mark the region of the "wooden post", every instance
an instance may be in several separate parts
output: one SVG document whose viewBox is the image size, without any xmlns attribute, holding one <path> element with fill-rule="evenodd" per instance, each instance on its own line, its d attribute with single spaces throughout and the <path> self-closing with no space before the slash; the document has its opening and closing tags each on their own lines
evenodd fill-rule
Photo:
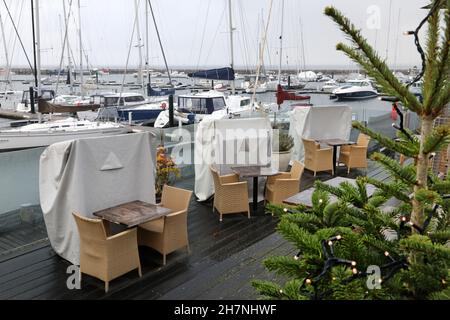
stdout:
<svg viewBox="0 0 450 320">
<path fill-rule="evenodd" d="M 174 127 L 174 99 L 173 95 L 169 95 L 169 127 Z"/>
</svg>

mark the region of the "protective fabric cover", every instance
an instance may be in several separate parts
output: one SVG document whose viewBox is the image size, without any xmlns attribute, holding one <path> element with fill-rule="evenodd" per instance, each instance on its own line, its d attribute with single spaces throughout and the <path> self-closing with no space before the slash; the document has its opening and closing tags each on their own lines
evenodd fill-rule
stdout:
<svg viewBox="0 0 450 320">
<path fill-rule="evenodd" d="M 189 73 L 188 76 L 190 77 L 207 79 L 216 80 L 234 80 L 235 76 L 234 69 L 233 69 L 229 67 L 224 67 L 226 68 L 222 68 L 206 70 L 198 71 L 193 73 Z"/>
<path fill-rule="evenodd" d="M 139 200 L 155 204 L 154 153 L 153 136 L 149 133 L 138 133 L 108 137 L 82 139 L 62 142 L 51 145 L 42 153 L 40 160 L 39 189 L 41 205 L 50 242 L 54 250 L 62 257 L 74 264 L 79 264 L 79 238 L 72 212 L 77 212 L 84 216 L 92 217 L 93 212 L 134 200 Z"/>
<path fill-rule="evenodd" d="M 253 164 L 266 165 L 271 164 L 270 160 L 272 152 L 272 130 L 269 118 L 218 119 L 212 117 L 206 116 L 198 125 L 195 135 L 194 155 L 195 165 L 195 194 L 199 201 L 205 201 L 214 194 L 214 185 L 213 178 L 210 171 L 210 165 L 215 164 L 223 175 L 231 172 L 230 167 L 234 165 L 244 165 Z M 263 179 L 259 179 L 260 185 L 264 186 Z M 252 187 L 251 181 L 248 187 Z"/>
<path fill-rule="evenodd" d="M 315 106 L 311 107 L 307 106 L 308 107 L 298 107 L 293 110 L 290 115 L 290 128 L 289 133 L 294 139 L 294 145 L 291 160 L 295 160 L 304 161 L 304 149 L 302 141 L 302 138 L 315 139 L 327 139 L 338 138 L 348 140 L 350 136 L 352 116 L 351 108 L 347 106 L 324 106 L 319 107 Z"/>
</svg>

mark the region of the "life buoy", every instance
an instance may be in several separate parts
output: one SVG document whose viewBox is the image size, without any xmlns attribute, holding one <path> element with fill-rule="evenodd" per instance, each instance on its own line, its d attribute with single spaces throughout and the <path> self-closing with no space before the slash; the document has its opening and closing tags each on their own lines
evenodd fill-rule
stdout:
<svg viewBox="0 0 450 320">
<path fill-rule="evenodd" d="M 167 106 L 167 105 L 164 101 L 163 104 L 162 102 L 160 106 L 161 108 L 161 109 L 165 110 Z"/>
</svg>

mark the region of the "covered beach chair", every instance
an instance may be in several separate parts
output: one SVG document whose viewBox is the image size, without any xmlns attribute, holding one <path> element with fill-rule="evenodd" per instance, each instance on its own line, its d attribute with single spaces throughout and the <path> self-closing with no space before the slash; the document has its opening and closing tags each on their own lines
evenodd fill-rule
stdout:
<svg viewBox="0 0 450 320">
<path fill-rule="evenodd" d="M 314 176 L 316 176 L 316 172 L 321 171 L 331 171 L 332 174 L 334 174 L 333 163 L 333 148 L 320 148 L 320 144 L 310 139 L 302 138 L 305 150 L 304 163 L 305 168 L 314 172 Z"/>
<path fill-rule="evenodd" d="M 182 248 L 186 248 L 189 254 L 189 244 L 187 226 L 187 217 L 188 209 L 192 194 L 192 191 L 187 190 L 166 185 L 164 185 L 160 205 L 173 211 L 168 215 L 158 219 L 139 225 L 138 230 L 138 241 L 139 245 L 151 247 L 163 255 L 163 265 L 166 265 L 166 255 Z"/>
<path fill-rule="evenodd" d="M 249 206 L 247 182 L 245 181 L 239 182 L 239 175 L 233 174 L 220 176 L 216 168 L 209 166 L 213 176 L 215 190 L 213 208 L 219 212 L 221 221 L 224 214 L 247 213 L 248 218 L 250 218 L 250 210 Z"/>
<path fill-rule="evenodd" d="M 114 235 L 109 235 L 109 229 L 103 220 L 99 219 L 91 219 L 76 213 L 72 213 L 75 219 L 79 233 L 80 241 L 80 281 L 81 279 L 81 274 L 84 273 L 99 279 L 105 282 L 105 292 L 109 291 L 109 282 L 118 277 L 135 269 L 138 269 L 138 273 L 140 277 L 142 276 L 137 241 L 137 233 L 135 228 L 124 231 Z"/>
<path fill-rule="evenodd" d="M 358 168 L 367 169 L 367 154 L 368 146 L 370 141 L 370 137 L 364 134 L 360 133 L 358 137 L 356 145 L 342 146 L 340 151 L 339 162 L 343 163 L 348 167 L 347 173 L 350 173 L 351 168 Z"/>
<path fill-rule="evenodd" d="M 266 188 L 265 197 L 268 202 L 275 204 L 282 204 L 284 200 L 294 195 L 300 191 L 300 182 L 302 174 L 304 170 L 304 166 L 300 161 L 295 160 L 291 168 L 290 172 L 282 172 L 275 176 L 268 177 Z"/>
</svg>

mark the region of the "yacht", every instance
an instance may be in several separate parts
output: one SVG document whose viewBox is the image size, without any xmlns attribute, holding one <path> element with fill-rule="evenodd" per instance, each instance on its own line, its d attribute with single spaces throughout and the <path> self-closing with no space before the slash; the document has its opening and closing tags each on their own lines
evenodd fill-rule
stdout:
<svg viewBox="0 0 450 320">
<path fill-rule="evenodd" d="M 112 122 L 93 122 L 86 120 L 80 120 L 71 117 L 61 120 L 51 121 L 43 123 L 36 123 L 10 129 L 0 130 L 0 152 L 38 147 L 47 146 L 55 143 L 73 139 L 115 135 L 127 133 L 128 129 L 122 125 Z"/>
<path fill-rule="evenodd" d="M 199 122 L 207 115 L 213 115 L 219 117 L 237 117 L 246 116 L 250 114 L 252 110 L 250 97 L 231 95 L 227 97 L 221 92 L 210 90 L 212 91 L 183 95 L 178 96 L 177 104 L 174 107 L 174 120 L 176 123 L 189 124 Z M 169 124 L 169 110 L 160 113 L 154 124 L 154 127 L 161 128 L 167 127 Z"/>
<path fill-rule="evenodd" d="M 139 123 L 153 121 L 157 118 L 160 112 L 167 108 L 168 104 L 167 98 L 163 96 L 161 97 L 155 97 L 151 100 L 146 99 L 142 94 L 131 92 L 129 93 L 109 93 L 92 96 L 93 100 L 97 100 L 101 106 L 97 115 L 99 119 L 112 119 L 116 118 L 130 122 Z"/>
<path fill-rule="evenodd" d="M 356 100 L 372 98 L 378 96 L 378 92 L 373 86 L 370 80 L 349 80 L 346 84 L 332 91 L 330 98 L 335 98 L 339 100 Z"/>
</svg>

